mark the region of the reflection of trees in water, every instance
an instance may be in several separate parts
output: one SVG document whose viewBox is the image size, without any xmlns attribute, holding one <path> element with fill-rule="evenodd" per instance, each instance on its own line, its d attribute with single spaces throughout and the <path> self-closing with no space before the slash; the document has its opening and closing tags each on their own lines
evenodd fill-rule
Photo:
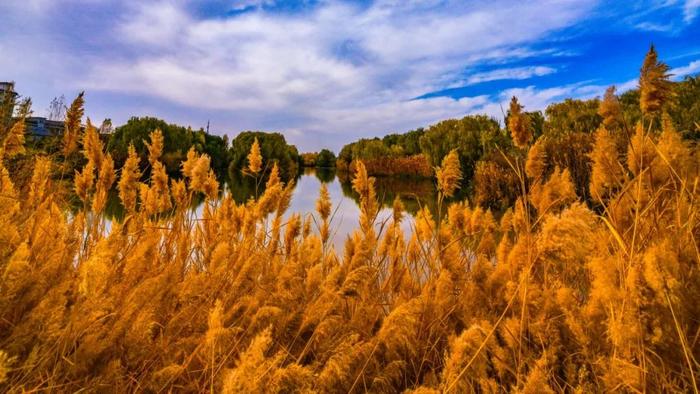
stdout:
<svg viewBox="0 0 700 394">
<path fill-rule="evenodd" d="M 322 183 L 331 183 L 335 180 L 336 176 L 336 169 L 331 167 L 320 168 L 318 167 L 305 167 L 302 175 L 309 176 L 314 176 Z"/>
<path fill-rule="evenodd" d="M 256 179 L 252 177 L 239 174 L 230 174 L 224 179 L 219 179 L 220 185 L 220 197 L 225 191 L 231 194 L 232 198 L 239 204 L 247 202 L 251 197 L 255 197 L 256 189 Z M 115 189 L 110 192 L 105 209 L 105 213 L 108 218 L 120 220 L 124 218 L 124 209 L 118 196 L 118 192 Z M 191 208 L 194 209 L 198 207 L 203 203 L 204 199 L 203 195 L 196 193 L 192 196 L 192 201 Z M 258 181 L 257 193 L 260 195 L 265 191 L 267 176 Z M 298 181 L 302 174 L 295 176 L 294 182 Z M 282 180 L 286 183 L 289 181 L 284 179 Z"/>
<path fill-rule="evenodd" d="M 256 192 L 256 180 L 252 177 L 240 175 L 233 176 L 230 176 L 226 184 L 228 190 L 236 203 L 244 203 L 252 197 L 254 197 Z M 258 194 L 264 193 L 265 184 L 263 183 L 258 186 L 257 190 Z"/>
<path fill-rule="evenodd" d="M 375 181 L 375 186 L 377 197 L 383 207 L 391 208 L 396 197 L 399 196 L 407 212 L 413 215 L 417 214 L 421 207 L 427 206 L 433 214 L 437 214 L 437 192 L 433 180 L 424 178 L 388 177 L 377 177 Z M 339 177 L 342 189 L 344 195 L 352 199 L 359 205 L 359 195 L 352 190 L 351 179 L 344 179 Z"/>
<path fill-rule="evenodd" d="M 124 220 L 126 212 L 119 197 L 117 189 L 110 190 L 104 210 L 104 216 L 111 221 L 118 221 L 120 222 Z M 192 197 L 190 209 L 195 209 L 201 205 L 204 201 L 204 195 L 196 192 Z M 174 213 L 174 208 L 169 212 L 165 212 L 160 214 L 161 217 L 167 217 L 173 213 Z M 73 212 L 78 212 L 79 205 Z"/>
<path fill-rule="evenodd" d="M 401 198 L 407 213 L 416 215 L 422 206 L 427 206 L 433 215 L 437 215 L 437 193 L 433 179 L 402 177 L 377 177 L 375 183 L 377 197 L 383 207 L 391 208 L 397 195 Z M 230 177 L 222 181 L 220 190 L 226 190 L 238 204 L 247 202 L 250 198 L 255 196 L 256 190 L 255 179 L 248 176 L 239 175 Z M 343 174 L 339 173 L 333 168 L 307 168 L 303 171 L 303 176 L 315 176 L 321 183 L 332 183 L 338 180 L 343 194 L 359 205 L 359 196 L 352 190 L 351 179 Z M 111 190 L 105 208 L 105 216 L 111 220 L 124 220 L 125 212 L 116 190 Z M 197 194 L 193 196 L 191 208 L 194 209 L 203 203 L 203 197 Z M 265 185 L 263 180 L 258 186 L 257 191 L 258 195 L 264 193 Z M 465 197 L 458 193 L 454 200 L 460 200 Z M 297 184 L 302 175 L 300 174 L 293 180 Z"/>
<path fill-rule="evenodd" d="M 325 183 L 331 183 L 335 180 L 336 176 L 336 172 L 335 168 L 318 168 L 314 169 L 314 174 L 320 182 Z"/>
<path fill-rule="evenodd" d="M 256 191 L 256 179 L 250 176 L 245 176 L 241 174 L 232 174 L 226 179 L 225 184 L 227 189 L 233 198 L 238 204 L 247 202 L 251 197 L 255 197 Z M 267 180 L 266 176 L 263 180 L 258 180 L 257 191 L 258 196 L 263 194 L 265 190 L 265 184 Z M 301 178 L 302 174 L 298 173 L 292 181 L 296 183 Z M 286 184 L 290 181 L 282 177 L 282 181 Z M 303 175 L 307 175 L 305 170 Z"/>
</svg>

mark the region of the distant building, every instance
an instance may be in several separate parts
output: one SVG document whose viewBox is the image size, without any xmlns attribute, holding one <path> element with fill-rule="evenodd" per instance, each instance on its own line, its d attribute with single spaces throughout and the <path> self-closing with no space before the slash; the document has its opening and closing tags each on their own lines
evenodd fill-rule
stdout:
<svg viewBox="0 0 700 394">
<path fill-rule="evenodd" d="M 26 120 L 26 133 L 35 137 L 41 138 L 49 136 L 62 135 L 64 128 L 64 122 L 62 121 L 51 120 L 41 117 L 28 117 Z"/>
<path fill-rule="evenodd" d="M 48 119 L 44 117 L 40 117 L 30 116 L 25 119 L 26 128 L 25 135 L 37 138 L 42 138 L 52 136 L 62 135 L 64 131 L 64 121 L 54 120 Z M 12 108 L 8 108 L 8 113 L 4 114 L 0 114 L 9 118 L 13 116 L 14 108 L 14 104 L 18 95 L 14 88 L 16 83 L 12 82 L 0 82 L 0 103 L 4 102 L 8 94 L 12 94 Z M 108 130 L 111 131 L 111 120 L 107 120 L 106 124 L 99 131 L 101 135 L 104 135 Z"/>
<path fill-rule="evenodd" d="M 49 136 L 62 134 L 64 129 L 64 122 L 60 121 L 50 120 L 43 117 L 27 117 L 25 121 L 26 127 L 26 134 L 34 137 L 41 138 Z M 14 104 L 19 94 L 15 90 L 15 82 L 0 82 L 0 99 L 3 103 L 7 98 L 7 94 L 12 94 L 11 107 L 7 109 L 8 113 L 4 114 L 4 116 L 11 117 L 14 111 Z"/>
</svg>

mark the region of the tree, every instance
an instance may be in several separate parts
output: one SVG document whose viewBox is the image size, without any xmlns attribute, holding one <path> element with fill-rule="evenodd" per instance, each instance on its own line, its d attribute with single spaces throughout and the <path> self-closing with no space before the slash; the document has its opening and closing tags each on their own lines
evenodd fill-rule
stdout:
<svg viewBox="0 0 700 394">
<path fill-rule="evenodd" d="M 533 141 L 543 135 L 545 126 L 545 117 L 541 111 L 532 111 L 524 113 L 530 118 L 531 122 L 533 137 Z"/>
<path fill-rule="evenodd" d="M 421 153 L 420 144 L 420 138 L 424 135 L 425 131 L 422 127 L 402 134 L 389 134 L 382 138 L 382 141 L 384 145 L 391 148 L 395 152 L 401 152 L 401 154 L 407 156 L 419 154 Z"/>
<path fill-rule="evenodd" d="M 327 149 L 322 149 L 318 154 L 316 161 L 316 167 L 325 168 L 335 167 L 336 158 L 334 153 Z"/>
<path fill-rule="evenodd" d="M 618 99 L 622 108 L 623 116 L 623 120 L 627 127 L 630 127 L 634 125 L 641 119 L 642 115 L 640 104 L 640 93 L 639 89 L 632 89 L 621 94 Z"/>
<path fill-rule="evenodd" d="M 465 179 L 470 179 L 474 172 L 475 164 L 488 148 L 490 142 L 498 139 L 500 132 L 500 127 L 494 119 L 484 115 L 474 115 L 465 117 L 459 120 L 453 119 L 440 122 L 430 127 L 420 139 L 421 151 L 428 156 L 433 167 L 439 166 L 444 158 L 452 149 L 456 149 Z"/>
<path fill-rule="evenodd" d="M 544 125 L 544 134 L 550 138 L 560 138 L 567 134 L 577 132 L 592 133 L 596 131 L 602 120 L 601 116 L 598 112 L 600 105 L 599 99 L 586 100 L 567 99 L 562 102 L 549 105 L 545 111 L 546 117 Z"/>
<path fill-rule="evenodd" d="M 60 97 L 54 97 L 49 105 L 47 119 L 51 120 L 60 121 L 64 120 L 66 115 L 67 107 L 65 103 L 65 96 L 61 95 Z"/>
<path fill-rule="evenodd" d="M 344 160 L 348 161 L 352 160 L 352 153 L 354 146 L 356 143 L 355 142 L 348 144 L 344 145 L 342 149 L 340 151 L 337 157 L 338 160 Z"/>
<path fill-rule="evenodd" d="M 388 157 L 392 156 L 390 148 L 383 143 L 379 138 L 374 138 L 372 139 L 361 139 L 353 146 L 352 155 L 354 160 L 358 159 L 361 160 L 370 160 Z"/>
<path fill-rule="evenodd" d="M 193 141 L 193 137 L 186 127 L 169 124 L 163 120 L 152 117 L 132 117 L 123 125 L 116 128 L 109 138 L 108 148 L 111 152 L 117 167 L 122 166 L 128 155 L 129 146 L 133 145 L 138 156 L 145 159 L 148 153 L 144 142 L 149 140 L 150 133 L 158 128 L 162 131 L 164 138 L 164 151 L 161 160 L 166 167 L 169 176 L 179 176 L 180 163 L 185 160 L 187 152 Z"/>
<path fill-rule="evenodd" d="M 277 162 L 282 178 L 285 180 L 293 179 L 296 175 L 298 171 L 299 155 L 295 146 L 287 144 L 286 140 L 282 134 L 257 131 L 245 131 L 236 136 L 231 142 L 230 155 L 229 174 L 234 177 L 238 176 L 243 168 L 248 165 L 247 158 L 253 145 L 255 140 L 257 139 L 262 157 L 262 171 L 267 172 L 272 169 L 273 163 Z"/>
<path fill-rule="evenodd" d="M 314 152 L 308 152 L 301 154 L 301 158 L 300 163 L 302 167 L 316 167 L 318 153 Z"/>
<path fill-rule="evenodd" d="M 180 177 L 180 165 L 186 158 L 187 151 L 193 146 L 197 153 L 206 154 L 210 157 L 212 169 L 220 176 L 224 175 L 230 161 L 227 145 L 222 137 L 208 134 L 202 129 L 194 131 L 190 128 L 168 123 L 164 120 L 152 117 L 133 117 L 125 124 L 116 128 L 109 138 L 108 146 L 117 166 L 121 166 L 127 158 L 129 145 L 133 145 L 138 156 L 144 159 L 148 156 L 145 141 L 149 140 L 150 133 L 157 129 L 161 129 L 164 139 L 164 148 L 161 160 L 170 176 L 175 177 Z"/>
<path fill-rule="evenodd" d="M 681 82 L 675 84 L 674 89 L 676 99 L 673 105 L 668 108 L 668 112 L 675 124 L 679 132 L 684 138 L 696 140 L 700 139 L 700 109 L 700 77 L 696 76 L 692 77 L 688 76 Z"/>
</svg>

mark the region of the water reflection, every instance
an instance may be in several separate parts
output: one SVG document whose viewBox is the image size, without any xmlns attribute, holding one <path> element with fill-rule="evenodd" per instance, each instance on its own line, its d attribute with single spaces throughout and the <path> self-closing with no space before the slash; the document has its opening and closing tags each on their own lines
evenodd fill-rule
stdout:
<svg viewBox="0 0 700 394">
<path fill-rule="evenodd" d="M 426 206 L 435 214 L 436 210 L 437 193 L 433 180 L 424 178 L 388 177 L 375 178 L 375 190 L 382 207 L 391 208 L 396 197 L 400 198 L 406 211 L 413 216 L 423 207 Z M 343 174 L 339 178 L 339 182 L 345 196 L 352 198 L 359 205 L 359 195 L 352 190 L 351 178 Z"/>
<path fill-rule="evenodd" d="M 336 177 L 336 170 L 333 168 L 304 168 L 304 175 L 310 176 L 311 175 L 316 176 L 320 182 L 325 183 L 331 183 L 335 181 Z"/>
<path fill-rule="evenodd" d="M 325 182 L 332 200 L 334 213 L 331 224 L 331 239 L 338 251 L 341 251 L 346 239 L 359 225 L 359 195 L 353 191 L 350 177 L 344 174 L 337 174 L 335 169 L 324 168 L 320 169 L 307 168 L 294 180 L 295 186 L 287 216 L 293 213 L 315 214 L 315 206 L 321 184 Z M 435 215 L 437 196 L 433 180 L 429 179 L 403 178 L 376 178 L 375 187 L 381 206 L 377 222 L 382 223 L 390 218 L 394 199 L 399 196 L 403 202 L 407 215 L 402 226 L 407 235 L 412 231 L 412 219 L 423 206 L 427 206 Z M 231 178 L 222 183 L 223 193 L 229 193 L 237 203 L 243 203 L 264 192 L 264 181 L 257 185 L 253 178 L 240 176 Z M 107 217 L 112 220 L 122 220 L 125 215 L 117 194 L 114 190 L 110 196 L 105 211 Z M 201 212 L 203 199 L 194 200 L 192 209 L 197 213 Z"/>
<path fill-rule="evenodd" d="M 359 227 L 359 195 L 353 191 L 350 178 L 341 174 L 337 174 L 334 169 L 313 169 L 307 168 L 297 181 L 290 207 L 290 212 L 313 213 L 321 184 L 325 182 L 332 200 L 334 213 L 331 224 L 332 241 L 335 245 L 336 249 L 340 251 L 346 239 L 353 231 Z M 381 209 L 377 218 L 378 225 L 389 219 L 392 213 L 391 209 L 396 196 L 399 195 L 407 211 L 406 219 L 402 224 L 405 233 L 409 235 L 412 231 L 412 218 L 423 204 L 433 207 L 436 194 L 434 185 L 430 179 L 384 178 L 376 178 L 375 185 L 378 198 L 381 204 Z"/>
</svg>

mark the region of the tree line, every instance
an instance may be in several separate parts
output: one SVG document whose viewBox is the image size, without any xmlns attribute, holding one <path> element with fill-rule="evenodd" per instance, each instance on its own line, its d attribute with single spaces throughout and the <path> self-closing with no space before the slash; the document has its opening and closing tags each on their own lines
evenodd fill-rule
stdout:
<svg viewBox="0 0 700 394">
<path fill-rule="evenodd" d="M 461 198 L 468 192 L 476 204 L 497 209 L 512 206 L 520 187 L 511 166 L 523 153 L 511 130 L 518 127 L 527 130 L 527 144 L 537 144 L 539 149 L 549 160 L 548 174 L 558 168 L 570 172 L 577 195 L 587 200 L 592 199 L 589 187 L 592 168 L 591 152 L 595 133 L 603 124 L 620 135 L 633 136 L 635 127 L 642 117 L 641 103 L 646 99 L 641 96 L 639 87 L 616 95 L 615 87 L 610 87 L 603 96 L 590 99 L 569 99 L 549 105 L 544 111 L 526 111 L 514 97 L 507 111 L 503 123 L 487 115 L 469 115 L 459 119 L 444 120 L 428 127 L 415 129 L 403 134 L 390 134 L 381 138 L 364 138 L 344 146 L 338 155 L 337 166 L 340 172 L 354 170 L 355 164 L 362 160 L 371 176 L 403 175 L 432 177 L 433 171 L 451 150 L 456 149 L 463 177 Z M 693 143 L 700 140 L 700 126 L 697 121 L 700 116 L 700 77 L 688 76 L 678 82 L 672 82 L 669 75 L 665 75 L 664 84 L 665 99 L 654 120 L 654 126 L 660 126 L 664 117 L 673 124 L 683 139 Z M 668 66 L 658 61 L 658 55 L 652 46 L 642 70 L 661 64 L 668 72 Z"/>
</svg>

